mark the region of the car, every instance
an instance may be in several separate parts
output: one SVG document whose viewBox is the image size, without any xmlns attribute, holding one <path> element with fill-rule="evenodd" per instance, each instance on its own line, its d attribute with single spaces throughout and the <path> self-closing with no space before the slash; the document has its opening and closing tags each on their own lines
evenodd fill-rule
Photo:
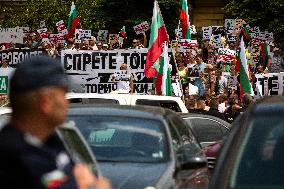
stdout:
<svg viewBox="0 0 284 189">
<path fill-rule="evenodd" d="M 196 140 L 190 129 L 188 129 L 185 122 L 174 112 L 170 110 L 158 107 L 147 106 L 95 105 L 77 105 L 70 106 L 68 114 L 68 122 L 75 122 L 78 128 L 86 139 L 94 153 L 101 169 L 103 175 L 111 181 L 113 188 L 119 189 L 128 188 L 142 189 L 149 187 L 158 189 L 177 188 L 207 188 L 208 182 L 208 173 L 207 160 L 202 150 L 200 145 Z"/>
<path fill-rule="evenodd" d="M 168 108 L 176 112 L 188 113 L 188 111 L 185 105 L 181 99 L 181 98 L 177 97 L 167 96 L 147 95 L 127 94 L 107 94 L 85 93 L 67 93 L 66 98 L 70 100 L 68 101 L 72 104 L 110 104 L 131 105 L 133 106 L 138 105 L 142 105 L 157 106 L 165 108 Z"/>
<path fill-rule="evenodd" d="M 255 189 L 272 188 L 284 188 L 284 181 L 283 177 L 284 173 L 284 163 L 283 159 L 284 155 L 284 120 L 283 116 L 284 112 L 284 97 L 275 97 L 273 98 L 266 98 L 261 100 L 251 107 L 233 122 L 231 131 L 223 146 L 212 178 L 210 184 L 209 189 L 225 189 L 229 188 L 233 189 L 242 188 L 251 188 Z"/>
<path fill-rule="evenodd" d="M 142 105 L 157 106 L 165 108 L 168 108 L 176 112 L 188 113 L 188 111 L 183 101 L 179 97 L 165 96 L 150 95 L 124 94 L 108 94 L 86 93 L 67 93 L 66 97 L 72 105 L 73 104 L 111 104 L 130 105 L 134 106 L 135 105 Z M 10 103 L 8 101 L 2 106 L 5 107 L 9 107 Z"/>
<path fill-rule="evenodd" d="M 218 157 L 220 149 L 222 145 L 223 140 L 229 133 L 231 128 L 231 124 L 217 117 L 209 115 L 203 114 L 194 114 L 190 113 L 188 114 L 180 114 L 182 118 L 186 121 L 189 127 L 191 128 L 197 139 L 200 143 L 205 153 L 208 160 L 209 168 L 213 170 L 216 163 L 216 158 Z"/>
</svg>

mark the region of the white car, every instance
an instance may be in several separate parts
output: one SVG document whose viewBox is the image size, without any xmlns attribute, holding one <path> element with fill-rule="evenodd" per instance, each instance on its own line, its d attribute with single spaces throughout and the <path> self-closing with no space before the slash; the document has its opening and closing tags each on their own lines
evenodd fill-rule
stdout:
<svg viewBox="0 0 284 189">
<path fill-rule="evenodd" d="M 69 99 L 70 103 L 73 104 L 79 103 L 82 104 L 111 104 L 130 105 L 134 106 L 135 105 L 144 105 L 157 106 L 170 109 L 177 112 L 188 113 L 188 111 L 185 105 L 181 99 L 181 98 L 177 97 L 167 96 L 147 95 L 115 94 L 107 94 L 85 93 L 68 93 L 66 98 Z"/>
</svg>

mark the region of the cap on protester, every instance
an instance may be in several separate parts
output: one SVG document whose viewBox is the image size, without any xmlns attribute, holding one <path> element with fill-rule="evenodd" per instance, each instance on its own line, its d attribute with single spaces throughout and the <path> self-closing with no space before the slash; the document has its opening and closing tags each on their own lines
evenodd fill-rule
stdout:
<svg viewBox="0 0 284 189">
<path fill-rule="evenodd" d="M 60 61 L 49 57 L 39 56 L 38 57 L 34 57 L 25 61 L 18 65 L 13 75 L 12 76 L 10 84 L 11 84 L 10 89 L 10 93 L 17 92 L 15 93 L 22 92 L 27 92 L 45 87 L 52 86 L 62 86 L 68 88 L 69 83 L 66 75 Z"/>
</svg>

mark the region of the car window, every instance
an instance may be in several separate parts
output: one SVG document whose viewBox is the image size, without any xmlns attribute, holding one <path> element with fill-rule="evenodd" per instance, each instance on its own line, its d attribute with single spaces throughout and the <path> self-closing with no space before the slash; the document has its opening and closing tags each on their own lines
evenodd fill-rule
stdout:
<svg viewBox="0 0 284 189">
<path fill-rule="evenodd" d="M 162 122 L 155 120 L 151 120 L 139 118 L 122 117 L 114 116 L 78 115 L 69 115 L 68 119 L 74 121 L 81 132 L 89 144 L 98 161 L 116 161 L 139 162 L 159 162 L 168 159 L 168 145 L 167 138 L 165 134 L 165 130 Z"/>
<path fill-rule="evenodd" d="M 282 175 L 284 175 L 284 163 L 283 159 L 284 155 L 284 125 L 283 118 L 274 116 L 265 117 L 255 116 L 249 125 L 246 135 L 242 141 L 241 148 L 238 155 L 233 168 L 234 172 L 231 178 L 230 185 L 233 186 L 229 188 L 265 188 L 283 188 L 284 182 Z"/>
<path fill-rule="evenodd" d="M 97 164 L 94 158 L 91 153 L 92 153 L 88 148 L 86 145 L 88 144 L 84 142 L 84 138 L 80 136 L 77 130 L 72 128 L 58 127 L 56 130 L 57 133 L 62 140 L 64 144 L 66 149 L 74 162 L 83 162 L 88 164 L 92 167 L 92 171 L 98 176 L 99 172 Z"/>
<path fill-rule="evenodd" d="M 170 120 L 172 127 L 174 127 L 177 131 L 181 139 L 181 146 L 190 146 L 189 150 L 190 149 L 192 153 L 201 155 L 202 153 L 201 148 L 197 141 L 196 141 L 195 137 L 192 132 L 190 128 L 187 127 L 185 122 L 179 117 L 173 115 L 169 115 L 168 117 Z"/>
<path fill-rule="evenodd" d="M 189 119 L 184 119 L 188 122 L 190 122 L 189 126 L 190 125 L 196 137 L 199 142 L 212 142 L 217 141 L 222 139 L 224 135 L 222 128 L 221 130 L 222 125 L 219 123 L 211 119 L 203 118 L 191 118 Z"/>
<path fill-rule="evenodd" d="M 5 114 L 2 114 L 0 117 L 0 131 L 4 125 L 5 127 L 6 122 L 7 124 L 11 116 L 11 114 L 9 113 Z"/>
<path fill-rule="evenodd" d="M 71 98 L 73 99 L 69 99 L 69 103 L 72 105 L 73 104 L 119 104 L 119 101 L 115 99 L 111 99 L 97 98 Z"/>
<path fill-rule="evenodd" d="M 170 109 L 176 112 L 181 112 L 181 110 L 178 103 L 176 101 L 168 100 L 157 100 L 141 99 L 137 99 L 136 102 L 137 105 L 144 105 L 155 106 L 159 106 L 161 107 Z"/>
</svg>

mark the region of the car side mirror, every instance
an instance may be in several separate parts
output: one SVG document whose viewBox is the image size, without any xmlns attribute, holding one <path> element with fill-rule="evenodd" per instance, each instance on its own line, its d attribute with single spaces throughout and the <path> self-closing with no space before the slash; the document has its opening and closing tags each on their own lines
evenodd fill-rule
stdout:
<svg viewBox="0 0 284 189">
<path fill-rule="evenodd" d="M 197 154 L 190 150 L 190 148 L 186 147 L 184 148 L 182 148 L 178 149 L 177 154 L 177 163 L 180 170 L 192 169 L 196 169 L 204 167 L 207 165 L 207 159 L 205 156 Z"/>
<path fill-rule="evenodd" d="M 186 157 L 186 155 L 180 163 L 179 162 L 180 170 L 195 169 L 202 168 L 206 166 L 207 165 L 207 161 L 206 157 L 202 156 L 196 156 Z"/>
</svg>

